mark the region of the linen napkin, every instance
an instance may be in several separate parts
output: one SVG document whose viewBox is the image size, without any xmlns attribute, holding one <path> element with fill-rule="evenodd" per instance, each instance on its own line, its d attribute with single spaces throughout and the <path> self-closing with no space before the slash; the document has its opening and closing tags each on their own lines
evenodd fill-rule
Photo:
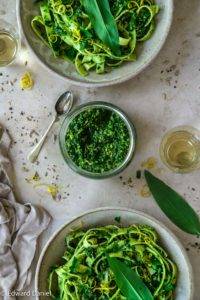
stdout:
<svg viewBox="0 0 200 300">
<path fill-rule="evenodd" d="M 11 163 L 7 156 L 11 141 L 7 132 L 4 132 L 0 125 L 0 300 L 14 299 L 17 291 L 21 291 L 29 285 L 31 280 L 31 264 L 34 258 L 37 244 L 37 240 L 39 236 L 47 227 L 51 218 L 49 214 L 41 207 L 37 207 L 30 204 L 21 204 L 16 201 L 13 191 L 12 178 L 13 173 Z"/>
</svg>

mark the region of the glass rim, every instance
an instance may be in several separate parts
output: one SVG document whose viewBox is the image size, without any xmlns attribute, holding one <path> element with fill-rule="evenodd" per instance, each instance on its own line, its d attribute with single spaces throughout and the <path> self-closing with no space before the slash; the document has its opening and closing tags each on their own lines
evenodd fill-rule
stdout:
<svg viewBox="0 0 200 300">
<path fill-rule="evenodd" d="M 59 143 L 61 152 L 63 157 L 65 161 L 71 169 L 82 176 L 94 179 L 102 179 L 114 176 L 122 172 L 128 165 L 131 161 L 135 152 L 136 145 L 136 141 L 137 137 L 135 127 L 126 114 L 126 113 L 117 106 L 108 102 L 102 101 L 92 101 L 78 106 L 69 113 L 65 118 L 61 126 L 59 136 Z M 124 160 L 117 168 L 107 171 L 103 173 L 96 173 L 85 170 L 77 166 L 69 156 L 67 150 L 65 146 L 65 138 L 68 127 L 72 120 L 83 111 L 89 108 L 93 108 L 95 107 L 100 107 L 108 109 L 118 114 L 122 119 L 125 123 L 129 132 L 130 142 L 129 149 L 127 154 Z"/>
</svg>

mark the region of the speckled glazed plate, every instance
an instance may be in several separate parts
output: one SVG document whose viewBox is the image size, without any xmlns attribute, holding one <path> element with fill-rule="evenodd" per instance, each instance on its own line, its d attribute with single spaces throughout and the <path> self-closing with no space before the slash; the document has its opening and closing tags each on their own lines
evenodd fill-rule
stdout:
<svg viewBox="0 0 200 300">
<path fill-rule="evenodd" d="M 90 73 L 87 77 L 82 77 L 77 73 L 73 64 L 59 59 L 54 58 L 50 49 L 44 45 L 42 41 L 34 34 L 30 25 L 32 17 L 38 14 L 38 6 L 33 4 L 34 0 L 17 0 L 17 4 L 18 18 L 21 29 L 30 47 L 42 63 L 42 64 L 50 69 L 55 73 L 69 80 L 74 84 L 91 87 L 106 86 L 122 82 L 135 76 L 143 70 L 156 56 L 165 42 L 172 22 L 173 8 L 173 0 L 156 0 L 156 2 L 161 8 L 160 12 L 157 18 L 157 24 L 156 29 L 151 39 L 144 43 L 137 52 L 138 59 L 134 62 L 126 63 L 106 74 L 99 75 L 94 72 Z"/>
<path fill-rule="evenodd" d="M 40 256 L 36 271 L 36 278 L 35 282 L 37 295 L 48 293 L 47 283 L 48 273 L 52 265 L 59 264 L 59 260 L 62 256 L 65 250 L 64 240 L 66 235 L 73 229 L 82 227 L 85 228 L 90 228 L 98 226 L 102 226 L 112 224 L 116 224 L 115 217 L 117 216 L 121 216 L 121 225 L 128 226 L 135 223 L 146 224 L 153 227 L 158 233 L 160 237 L 160 241 L 163 246 L 177 265 L 179 270 L 178 282 L 176 290 L 176 300 L 193 300 L 193 280 L 191 266 L 184 249 L 178 240 L 171 231 L 166 228 L 163 224 L 150 216 L 141 212 L 124 208 L 101 208 L 87 212 L 82 215 L 75 218 L 70 222 L 60 228 L 47 243 Z M 49 299 L 49 296 L 42 296 L 41 300 Z M 40 299 L 39 295 L 36 299 Z"/>
</svg>

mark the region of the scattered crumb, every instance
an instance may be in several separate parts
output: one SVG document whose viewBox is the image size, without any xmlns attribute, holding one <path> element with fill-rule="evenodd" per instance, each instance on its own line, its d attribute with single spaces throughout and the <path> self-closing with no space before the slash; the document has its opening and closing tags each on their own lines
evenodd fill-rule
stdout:
<svg viewBox="0 0 200 300">
<path fill-rule="evenodd" d="M 53 142 L 56 143 L 57 139 L 58 136 L 55 134 L 53 136 Z"/>
<path fill-rule="evenodd" d="M 196 250 L 199 254 L 200 248 L 200 243 L 199 242 L 195 242 L 191 243 L 192 242 L 188 243 L 187 247 L 188 246 L 186 249 L 186 251 L 190 251 L 192 249 Z"/>
<path fill-rule="evenodd" d="M 141 179 L 141 170 L 137 170 L 136 173 L 136 177 L 137 179 Z"/>
<path fill-rule="evenodd" d="M 25 178 L 25 180 L 29 183 L 33 182 L 37 182 L 40 181 L 41 178 L 40 177 L 37 171 L 36 171 L 34 175 L 30 178 Z M 25 172 L 25 169 L 24 170 Z"/>
<path fill-rule="evenodd" d="M 33 135 L 39 136 L 38 132 L 37 131 L 33 129 L 32 131 L 31 129 L 29 136 L 32 138 Z"/>
<path fill-rule="evenodd" d="M 113 219 L 118 223 L 122 222 L 121 221 L 121 217 L 120 216 L 117 216 Z"/>
<path fill-rule="evenodd" d="M 164 100 L 167 100 L 167 94 L 166 93 L 162 93 L 162 96 Z"/>
<path fill-rule="evenodd" d="M 29 169 L 27 167 L 23 166 L 22 169 L 22 171 L 27 172 L 29 172 Z"/>
<path fill-rule="evenodd" d="M 154 157 L 149 157 L 146 161 L 142 162 L 141 166 L 146 169 L 150 170 L 155 168 L 157 164 L 157 159 Z"/>
<path fill-rule="evenodd" d="M 145 183 L 142 187 L 142 189 L 140 191 L 140 195 L 145 198 L 152 196 L 151 195 L 151 193 L 147 185 Z"/>
<path fill-rule="evenodd" d="M 35 172 L 34 176 L 32 178 L 33 181 L 40 181 L 41 178 L 40 177 L 38 173 L 39 172 Z"/>
</svg>

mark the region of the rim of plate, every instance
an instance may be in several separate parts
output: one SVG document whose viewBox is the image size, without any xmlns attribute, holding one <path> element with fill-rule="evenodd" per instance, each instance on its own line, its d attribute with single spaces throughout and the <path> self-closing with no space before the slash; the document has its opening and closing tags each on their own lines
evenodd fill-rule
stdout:
<svg viewBox="0 0 200 300">
<path fill-rule="evenodd" d="M 174 0 L 169 0 L 170 3 L 169 8 L 170 9 L 168 25 L 167 24 L 165 32 L 158 46 L 152 56 L 151 55 L 147 61 L 133 74 L 127 75 L 122 76 L 121 78 L 115 79 L 110 80 L 106 82 L 91 82 L 93 81 L 84 82 L 77 79 L 73 79 L 69 76 L 67 75 L 65 76 L 57 72 L 50 66 L 44 63 L 41 58 L 37 55 L 36 51 L 32 48 L 29 42 L 25 32 L 23 28 L 20 11 L 22 0 L 17 0 L 16 2 L 17 20 L 19 27 L 20 31 L 22 32 L 26 42 L 29 48 L 37 59 L 44 67 L 46 69 L 50 71 L 56 75 L 58 77 L 68 81 L 70 83 L 77 86 L 81 86 L 89 88 L 93 88 L 110 86 L 125 82 L 135 77 L 150 65 L 158 55 L 165 43 L 171 27 L 173 18 L 174 6 Z"/>
<path fill-rule="evenodd" d="M 183 246 L 179 240 L 173 232 L 165 225 L 161 222 L 159 221 L 155 218 L 141 211 L 129 208 L 123 207 L 100 207 L 102 208 L 98 208 L 90 210 L 89 210 L 77 216 L 73 217 L 70 221 L 65 223 L 66 224 L 61 225 L 59 229 L 55 231 L 51 238 L 47 241 L 45 245 L 40 254 L 36 269 L 35 276 L 35 282 L 36 300 L 39 300 L 40 298 L 38 295 L 38 288 L 39 278 L 40 268 L 44 257 L 46 252 L 50 245 L 58 234 L 67 226 L 69 226 L 75 221 L 77 221 L 83 217 L 90 214 L 101 211 L 108 211 L 117 210 L 124 211 L 139 215 L 152 221 L 161 227 L 171 236 L 178 246 L 185 260 L 188 267 L 190 282 L 189 281 L 190 287 L 190 298 L 187 300 L 191 300 L 193 299 L 194 289 L 194 281 L 192 267 L 190 261 L 186 252 Z"/>
</svg>

